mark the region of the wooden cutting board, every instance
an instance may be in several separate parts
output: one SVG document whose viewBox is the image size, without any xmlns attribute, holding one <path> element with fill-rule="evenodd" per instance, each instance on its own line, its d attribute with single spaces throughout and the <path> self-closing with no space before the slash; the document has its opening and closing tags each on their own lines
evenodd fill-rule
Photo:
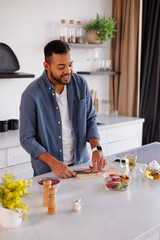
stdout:
<svg viewBox="0 0 160 240">
<path fill-rule="evenodd" d="M 105 172 L 93 173 L 84 173 L 76 174 L 76 178 L 79 180 L 88 179 L 93 178 L 102 177 L 104 173 L 109 174 L 119 174 L 118 170 L 115 169 L 108 165 L 106 165 L 104 169 L 105 169 Z M 77 171 L 90 170 L 89 166 L 85 166 L 83 167 L 72 167 L 73 172 L 74 171 Z"/>
</svg>

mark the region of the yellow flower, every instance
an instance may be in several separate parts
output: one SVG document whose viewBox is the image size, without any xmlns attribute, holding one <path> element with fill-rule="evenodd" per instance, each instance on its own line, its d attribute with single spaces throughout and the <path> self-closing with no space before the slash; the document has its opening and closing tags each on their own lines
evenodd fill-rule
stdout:
<svg viewBox="0 0 160 240">
<path fill-rule="evenodd" d="M 20 217 L 22 217 L 25 221 L 27 218 L 27 214 L 31 213 L 30 212 L 28 209 L 28 205 L 25 204 L 22 200 L 23 197 L 28 197 L 28 198 L 33 194 L 27 192 L 26 188 L 32 187 L 31 186 L 31 184 L 32 180 L 25 180 L 19 179 L 21 180 L 15 180 L 15 178 L 16 176 L 9 173 L 7 173 L 3 175 L 5 176 L 0 176 L 0 177 L 2 180 L 0 183 L 0 202 L 4 208 L 7 208 L 12 209 L 18 213 Z"/>
</svg>

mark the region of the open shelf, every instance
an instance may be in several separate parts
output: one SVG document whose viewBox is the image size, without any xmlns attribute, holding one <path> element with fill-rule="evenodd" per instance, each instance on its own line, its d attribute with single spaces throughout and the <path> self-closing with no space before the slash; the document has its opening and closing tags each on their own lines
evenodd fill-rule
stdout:
<svg viewBox="0 0 160 240">
<path fill-rule="evenodd" d="M 81 71 L 77 71 L 77 74 L 84 75 L 114 75 L 118 74 L 116 75 L 120 74 L 120 72 L 108 71 L 101 71 L 93 72 Z"/>
<path fill-rule="evenodd" d="M 0 73 L 0 79 L 9 78 L 34 78 L 35 76 L 36 75 L 27 73 L 19 72 L 15 72 L 13 73 Z"/>
<path fill-rule="evenodd" d="M 77 43 L 68 43 L 68 45 L 72 48 L 93 48 L 91 49 L 96 48 L 105 48 L 107 46 L 106 43 L 100 44 L 95 44 L 81 43 L 83 44 Z"/>
</svg>

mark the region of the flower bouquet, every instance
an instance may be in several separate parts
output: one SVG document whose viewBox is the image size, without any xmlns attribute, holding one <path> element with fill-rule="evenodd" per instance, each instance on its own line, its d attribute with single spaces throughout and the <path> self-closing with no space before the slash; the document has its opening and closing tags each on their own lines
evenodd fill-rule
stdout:
<svg viewBox="0 0 160 240">
<path fill-rule="evenodd" d="M 19 218 L 26 220 L 27 218 L 27 214 L 31 213 L 30 212 L 27 205 L 23 202 L 22 203 L 22 198 L 28 198 L 33 194 L 27 192 L 26 188 L 32 187 L 31 186 L 31 184 L 32 180 L 15 180 L 15 178 L 16 176 L 9 173 L 7 173 L 3 175 L 5 176 L 0 176 L 1 179 L 0 184 L 0 202 L 2 205 L 2 209 L 5 209 L 12 210 L 18 214 Z"/>
</svg>

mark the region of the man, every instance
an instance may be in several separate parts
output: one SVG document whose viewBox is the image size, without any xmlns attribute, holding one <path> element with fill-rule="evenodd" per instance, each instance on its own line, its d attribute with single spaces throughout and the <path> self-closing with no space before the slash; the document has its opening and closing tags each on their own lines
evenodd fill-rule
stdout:
<svg viewBox="0 0 160 240">
<path fill-rule="evenodd" d="M 39 78 L 31 83 L 23 93 L 22 95 L 20 107 L 20 142 L 23 147 L 31 156 L 31 160 L 34 171 L 34 176 L 51 171 L 60 178 L 66 178 L 76 176 L 69 166 L 86 162 L 89 160 L 89 156 L 86 146 L 86 141 L 89 141 L 92 149 L 93 149 L 92 160 L 94 169 L 99 171 L 105 166 L 106 161 L 99 143 L 99 136 L 96 121 L 96 113 L 93 104 L 91 95 L 85 79 L 73 72 L 73 63 L 70 50 L 69 45 L 59 40 L 55 40 L 47 44 L 44 49 L 45 59 L 44 66 L 45 70 Z"/>
</svg>

